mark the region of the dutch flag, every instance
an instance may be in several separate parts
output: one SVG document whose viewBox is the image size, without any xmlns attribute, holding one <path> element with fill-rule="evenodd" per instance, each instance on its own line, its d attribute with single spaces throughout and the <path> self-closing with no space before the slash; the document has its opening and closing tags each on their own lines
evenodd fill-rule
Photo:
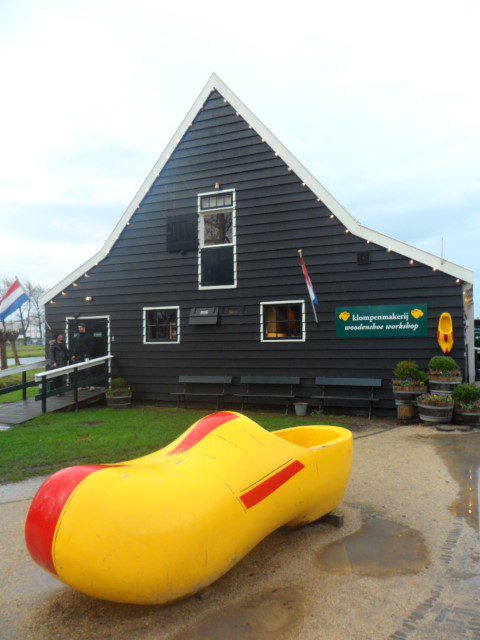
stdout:
<svg viewBox="0 0 480 640">
<path fill-rule="evenodd" d="M 312 309 L 314 316 L 316 324 L 318 325 L 318 320 L 315 305 L 318 305 L 318 300 L 316 295 L 303 258 L 301 249 L 299 249 L 298 253 L 300 260 L 303 273 L 308 291 L 312 306 Z"/>
<path fill-rule="evenodd" d="M 24 303 L 28 301 L 28 297 L 18 279 L 17 277 L 14 282 L 0 300 L 0 321 L 3 321 L 21 307 Z"/>
</svg>

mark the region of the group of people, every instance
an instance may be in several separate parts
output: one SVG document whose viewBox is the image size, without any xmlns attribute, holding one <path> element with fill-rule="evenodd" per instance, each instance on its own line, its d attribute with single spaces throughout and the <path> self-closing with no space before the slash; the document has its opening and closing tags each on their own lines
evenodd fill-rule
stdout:
<svg viewBox="0 0 480 640">
<path fill-rule="evenodd" d="M 65 342 L 63 333 L 59 332 L 51 342 L 50 347 L 49 367 L 52 369 L 63 367 L 69 364 L 75 364 L 89 360 L 93 356 L 94 344 L 93 337 L 87 330 L 85 323 L 81 322 L 78 325 L 78 332 L 75 337 L 70 352 Z M 60 388 L 64 386 L 64 376 L 58 376 L 52 380 L 54 388 Z M 83 379 L 86 387 L 88 387 L 89 373 L 86 369 Z M 94 390 L 91 384 L 89 389 Z"/>
</svg>

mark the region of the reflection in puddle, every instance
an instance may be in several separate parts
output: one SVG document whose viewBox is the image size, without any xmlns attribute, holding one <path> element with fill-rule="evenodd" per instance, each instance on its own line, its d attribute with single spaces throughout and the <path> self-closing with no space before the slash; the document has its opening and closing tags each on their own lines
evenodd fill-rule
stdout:
<svg viewBox="0 0 480 640">
<path fill-rule="evenodd" d="M 262 640 L 286 638 L 290 638 L 293 631 L 302 617 L 303 604 L 299 594 L 292 588 L 282 588 L 263 593 L 213 612 L 208 615 L 199 622 L 173 636 L 171 640 Z"/>
<path fill-rule="evenodd" d="M 473 529 L 479 532 L 479 476 L 480 454 L 480 433 L 473 432 L 465 434 L 435 436 L 433 440 L 436 450 L 446 465 L 448 470 L 452 477 L 459 485 L 459 492 L 457 497 L 450 507 L 450 511 L 456 516 L 464 518 Z"/>
<path fill-rule="evenodd" d="M 325 547 L 317 557 L 319 565 L 322 571 L 341 574 L 356 574 L 366 576 L 387 576 L 417 573 L 429 565 L 428 551 L 421 533 L 407 526 L 369 514 L 364 516 L 363 526 L 356 532 Z"/>
</svg>

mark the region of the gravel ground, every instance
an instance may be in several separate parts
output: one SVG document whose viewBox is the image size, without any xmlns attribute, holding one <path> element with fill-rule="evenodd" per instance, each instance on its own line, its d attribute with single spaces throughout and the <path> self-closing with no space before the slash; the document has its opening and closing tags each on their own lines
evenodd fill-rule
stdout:
<svg viewBox="0 0 480 640">
<path fill-rule="evenodd" d="M 109 639 L 201 640 L 340 639 L 429 639 L 480 638 L 480 557 L 478 541 L 478 466 L 480 458 L 480 433 L 444 435 L 427 426 L 411 426 L 379 431 L 377 427 L 360 431 L 355 441 L 355 455 L 351 480 L 341 510 L 345 517 L 344 527 L 339 529 L 323 523 L 296 530 L 282 530 L 273 534 L 223 578 L 199 595 L 166 607 L 135 607 L 102 602 L 79 595 L 42 572 L 29 558 L 24 547 L 23 524 L 31 498 L 40 483 L 37 479 L 0 487 L 0 574 L 4 583 L 0 595 L 0 640 Z"/>
</svg>

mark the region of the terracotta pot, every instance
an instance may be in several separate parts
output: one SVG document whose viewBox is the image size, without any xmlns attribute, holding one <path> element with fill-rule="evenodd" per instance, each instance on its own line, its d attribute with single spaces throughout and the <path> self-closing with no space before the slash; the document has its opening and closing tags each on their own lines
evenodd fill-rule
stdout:
<svg viewBox="0 0 480 640">
<path fill-rule="evenodd" d="M 433 424 L 440 423 L 450 423 L 452 419 L 453 409 L 453 405 L 446 405 L 440 406 L 417 403 L 420 419 L 425 422 Z"/>
</svg>

